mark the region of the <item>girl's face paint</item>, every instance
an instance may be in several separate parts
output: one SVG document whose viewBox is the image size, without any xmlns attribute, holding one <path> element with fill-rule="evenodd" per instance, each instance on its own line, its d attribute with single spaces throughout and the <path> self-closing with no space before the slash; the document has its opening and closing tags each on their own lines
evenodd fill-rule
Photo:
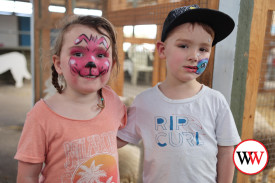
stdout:
<svg viewBox="0 0 275 183">
<path fill-rule="evenodd" d="M 198 60 L 197 69 L 195 73 L 200 75 L 201 74 L 203 73 L 206 68 L 206 67 L 208 63 L 208 59 L 206 58 L 204 59 L 203 59 L 199 61 Z"/>
<path fill-rule="evenodd" d="M 107 41 L 103 35 L 99 38 L 91 35 L 89 39 L 85 34 L 82 34 L 75 40 L 74 45 L 75 45 L 70 51 L 70 55 L 69 63 L 68 63 L 71 69 L 71 72 L 85 78 L 96 78 L 107 73 L 108 73 L 110 66 L 109 55 L 108 50 L 110 46 L 109 46 Z M 83 46 L 83 41 L 84 41 L 87 46 Z M 81 46 L 78 45 L 82 42 Z"/>
</svg>

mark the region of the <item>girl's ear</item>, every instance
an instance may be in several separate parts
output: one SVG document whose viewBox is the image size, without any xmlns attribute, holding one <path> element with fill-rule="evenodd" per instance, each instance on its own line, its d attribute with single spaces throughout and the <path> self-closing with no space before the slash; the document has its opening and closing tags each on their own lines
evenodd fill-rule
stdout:
<svg viewBox="0 0 275 183">
<path fill-rule="evenodd" d="M 57 73 L 61 75 L 62 73 L 61 64 L 60 57 L 56 55 L 53 55 L 53 59 L 52 57 L 53 61 L 53 63 L 55 68 L 57 72 Z"/>
<path fill-rule="evenodd" d="M 156 44 L 157 49 L 159 54 L 159 58 L 164 59 L 166 58 L 164 51 L 165 49 L 165 43 L 160 41 L 159 40 Z"/>
</svg>

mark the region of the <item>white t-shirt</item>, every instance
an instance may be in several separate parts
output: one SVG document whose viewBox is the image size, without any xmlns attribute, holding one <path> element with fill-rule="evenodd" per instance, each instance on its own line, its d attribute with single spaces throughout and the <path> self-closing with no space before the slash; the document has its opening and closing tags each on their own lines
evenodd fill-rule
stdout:
<svg viewBox="0 0 275 183">
<path fill-rule="evenodd" d="M 216 170 L 218 146 L 232 146 L 239 143 L 240 139 L 229 105 L 221 93 L 206 86 L 203 86 L 200 92 L 196 95 L 188 99 L 176 100 L 168 99 L 159 89 L 157 84 L 154 88 L 149 89 L 138 95 L 129 110 L 128 117 L 128 122 L 125 128 L 118 131 L 118 137 L 130 143 L 136 144 L 143 139 L 144 149 L 144 156 L 143 179 L 144 183 L 177 183 L 181 182 L 192 183 L 212 183 L 216 182 L 217 171 Z"/>
</svg>

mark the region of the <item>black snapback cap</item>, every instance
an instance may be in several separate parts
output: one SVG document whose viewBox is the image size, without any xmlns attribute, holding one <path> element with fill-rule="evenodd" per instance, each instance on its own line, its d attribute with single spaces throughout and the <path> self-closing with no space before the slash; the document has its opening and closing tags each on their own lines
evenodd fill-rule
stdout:
<svg viewBox="0 0 275 183">
<path fill-rule="evenodd" d="M 205 8 L 201 8 L 197 5 L 189 5 L 191 6 L 186 6 L 174 9 L 175 10 L 170 11 L 167 17 L 164 22 L 163 27 L 161 39 L 161 41 L 165 41 L 169 32 L 176 27 L 182 24 L 190 22 L 200 22 L 210 26 L 214 31 L 215 32 L 215 36 L 212 45 L 213 46 L 218 42 L 224 39 L 233 31 L 235 24 L 232 18 L 228 15 L 222 12 L 215 10 Z"/>
</svg>

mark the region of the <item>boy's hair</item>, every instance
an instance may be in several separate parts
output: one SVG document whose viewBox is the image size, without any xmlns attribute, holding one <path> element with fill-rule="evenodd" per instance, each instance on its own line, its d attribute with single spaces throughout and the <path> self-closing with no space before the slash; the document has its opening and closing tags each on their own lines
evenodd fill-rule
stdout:
<svg viewBox="0 0 275 183">
<path fill-rule="evenodd" d="M 204 24 L 210 26 L 214 31 L 214 39 L 212 45 L 213 46 L 218 42 L 224 39 L 225 38 L 233 31 L 235 24 L 232 18 L 228 15 L 222 12 L 215 10 L 205 8 L 201 8 L 197 5 L 189 5 L 191 6 L 186 6 L 174 9 L 175 10 L 170 11 L 163 25 L 161 40 L 163 42 L 165 41 L 169 33 L 170 32 L 176 27 L 182 24 L 186 23 L 190 23 L 194 22 Z"/>
<path fill-rule="evenodd" d="M 200 25 L 203 29 L 205 31 L 212 37 L 213 40 L 215 37 L 215 33 L 213 29 L 209 25 L 199 22 L 190 22 L 190 23 L 193 27 L 193 29 L 195 24 Z M 172 30 L 167 34 L 166 38 L 168 38 L 171 33 L 172 33 L 174 29 Z"/>
<path fill-rule="evenodd" d="M 73 15 L 71 16 L 65 17 L 62 22 L 63 22 L 63 25 L 60 30 L 55 40 L 55 43 L 51 50 L 51 54 L 54 55 L 60 56 L 61 51 L 63 44 L 64 34 L 69 31 L 72 26 L 75 25 L 84 25 L 88 27 L 93 28 L 98 32 L 103 35 L 109 38 L 112 48 L 112 54 L 113 66 L 116 65 L 116 68 L 118 72 L 119 66 L 116 41 L 116 33 L 113 25 L 106 19 L 102 17 L 96 16 L 81 16 Z M 59 85 L 58 80 L 58 74 L 53 64 L 51 68 L 52 70 L 52 83 L 59 93 L 62 93 L 63 88 L 64 87 Z M 106 30 L 107 34 L 101 31 L 100 28 Z"/>
</svg>

